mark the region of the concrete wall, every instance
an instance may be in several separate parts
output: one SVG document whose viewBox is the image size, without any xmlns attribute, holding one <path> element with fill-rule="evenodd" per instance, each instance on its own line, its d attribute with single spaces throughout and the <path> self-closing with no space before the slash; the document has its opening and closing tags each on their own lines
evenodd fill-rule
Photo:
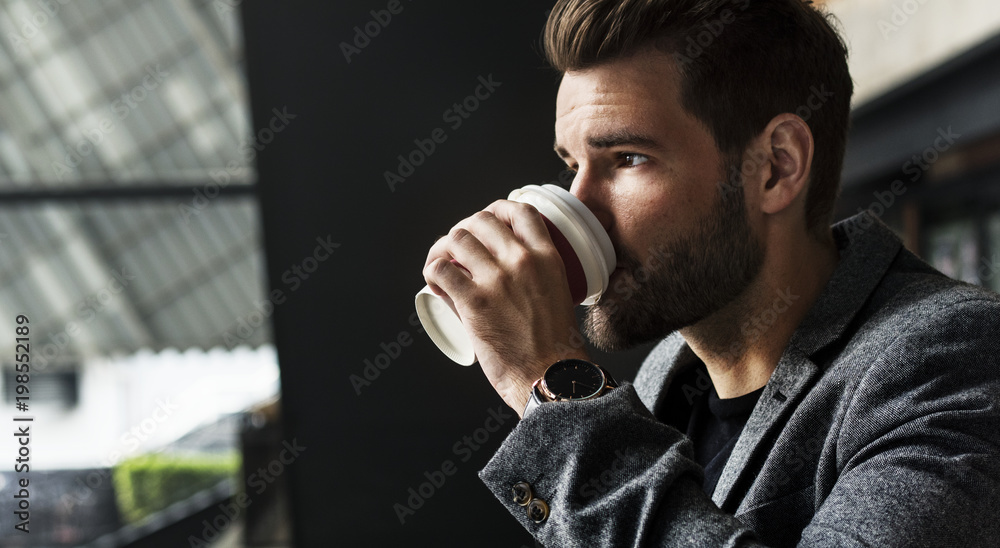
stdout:
<svg viewBox="0 0 1000 548">
<path fill-rule="evenodd" d="M 851 54 L 850 64 L 856 87 L 854 102 L 857 106 L 1000 32 L 1000 3 L 993 0 L 831 0 L 825 5 L 842 21 Z"/>
</svg>

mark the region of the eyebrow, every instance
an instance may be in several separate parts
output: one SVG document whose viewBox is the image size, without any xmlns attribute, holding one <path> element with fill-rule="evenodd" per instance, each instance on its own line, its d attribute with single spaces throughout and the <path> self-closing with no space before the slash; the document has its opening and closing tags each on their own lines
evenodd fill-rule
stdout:
<svg viewBox="0 0 1000 548">
<path fill-rule="evenodd" d="M 651 137 L 641 134 L 626 130 L 621 130 L 602 135 L 587 137 L 587 146 L 590 148 L 603 149 L 626 145 L 637 146 L 643 147 L 649 149 L 660 149 L 661 147 L 657 141 Z M 555 141 L 552 147 L 558 155 L 563 158 L 570 156 L 569 152 Z"/>
</svg>

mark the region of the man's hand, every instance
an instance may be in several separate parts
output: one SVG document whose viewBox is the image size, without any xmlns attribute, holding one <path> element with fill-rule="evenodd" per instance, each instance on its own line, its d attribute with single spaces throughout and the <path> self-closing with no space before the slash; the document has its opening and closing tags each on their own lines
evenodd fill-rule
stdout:
<svg viewBox="0 0 1000 548">
<path fill-rule="evenodd" d="M 458 224 L 431 247 L 423 271 L 425 280 L 434 292 L 450 298 L 471 338 L 476 355 L 489 381 L 501 397 L 520 416 L 529 397 L 532 383 L 542 375 L 547 367 L 560 359 L 573 358 L 588 359 L 585 349 L 571 342 L 580 340 L 563 262 L 550 237 L 541 215 L 530 205 L 501 199 Z"/>
</svg>

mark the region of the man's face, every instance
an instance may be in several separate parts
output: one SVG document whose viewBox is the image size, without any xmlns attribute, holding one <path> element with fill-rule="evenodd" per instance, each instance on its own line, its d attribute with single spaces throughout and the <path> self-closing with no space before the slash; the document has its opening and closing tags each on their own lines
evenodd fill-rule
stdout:
<svg viewBox="0 0 1000 548">
<path fill-rule="evenodd" d="M 722 191 L 719 185 L 730 171 L 707 129 L 680 106 L 680 77 L 670 56 L 650 51 L 564 76 L 558 93 L 556 115 L 556 151 L 577 174 L 571 189 L 598 217 L 607 228 L 619 259 L 608 289 L 598 303 L 588 309 L 584 327 L 592 343 L 605 350 L 619 350 L 663 337 L 674 330 L 697 323 L 733 301 L 759 273 L 764 251 L 748 225 L 742 189 Z"/>
</svg>

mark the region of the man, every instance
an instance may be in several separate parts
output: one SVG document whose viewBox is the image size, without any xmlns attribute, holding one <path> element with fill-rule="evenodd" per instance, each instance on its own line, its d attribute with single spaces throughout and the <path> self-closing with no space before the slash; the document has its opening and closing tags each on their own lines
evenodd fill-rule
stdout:
<svg viewBox="0 0 1000 548">
<path fill-rule="evenodd" d="M 517 519 L 545 546 L 995 546 L 1000 534 L 1000 386 L 999 373 L 1000 298 L 984 290 L 951 281 L 902 248 L 898 238 L 875 218 L 862 214 L 830 228 L 844 151 L 852 87 L 844 45 L 823 15 L 799 0 L 558 0 L 545 29 L 546 57 L 563 76 L 556 103 L 556 151 L 576 174 L 570 190 L 595 213 L 611 237 L 620 260 L 607 293 L 586 312 L 585 332 L 596 345 L 611 351 L 662 338 L 632 383 L 613 384 L 596 365 L 561 360 L 589 358 L 574 338 L 575 320 L 564 268 L 536 210 L 503 200 L 463 221 L 431 248 L 423 274 L 432 288 L 452 299 L 471 337 L 483 371 L 505 403 L 525 415 L 480 476 Z M 586 368 L 601 385 L 559 402 L 541 388 L 562 381 L 582 386 Z"/>
</svg>

